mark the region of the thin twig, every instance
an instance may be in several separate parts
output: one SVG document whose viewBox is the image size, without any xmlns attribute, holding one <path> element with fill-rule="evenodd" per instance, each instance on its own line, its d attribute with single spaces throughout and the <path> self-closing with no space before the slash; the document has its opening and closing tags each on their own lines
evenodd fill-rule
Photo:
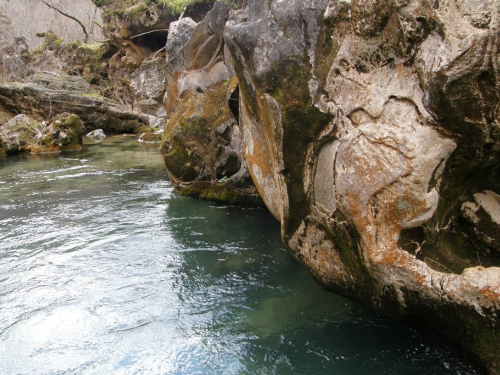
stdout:
<svg viewBox="0 0 500 375">
<path fill-rule="evenodd" d="M 434 260 L 427 257 L 424 257 L 424 262 L 428 260 L 440 266 L 444 269 L 448 271 L 449 273 L 453 273 L 452 271 L 442 264 Z"/>
<path fill-rule="evenodd" d="M 166 46 L 163 47 L 157 51 L 155 53 L 151 58 L 151 59 L 147 61 L 153 61 L 155 59 L 159 52 L 160 52 L 165 49 L 166 49 Z"/>
<path fill-rule="evenodd" d="M 157 30 L 153 30 L 136 35 L 133 36 L 128 39 L 133 39 L 144 35 L 160 31 L 168 31 L 168 29 L 155 29 Z"/>
<path fill-rule="evenodd" d="M 186 11 L 187 7 L 188 6 L 185 6 L 182 12 L 179 17 L 179 19 L 180 21 L 183 17 Z"/>
</svg>

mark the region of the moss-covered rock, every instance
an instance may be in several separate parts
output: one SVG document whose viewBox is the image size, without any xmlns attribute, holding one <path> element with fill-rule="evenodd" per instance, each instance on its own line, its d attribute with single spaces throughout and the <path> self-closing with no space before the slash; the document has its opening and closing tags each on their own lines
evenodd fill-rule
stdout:
<svg viewBox="0 0 500 375">
<path fill-rule="evenodd" d="M 28 151 L 35 154 L 54 153 L 58 153 L 65 151 L 80 150 L 82 146 L 82 135 L 85 128 L 81 120 L 77 115 L 65 113 L 56 116 L 47 122 L 39 122 L 25 115 L 19 115 L 15 117 L 6 124 L 0 128 L 0 144 L 4 153 L 12 153 Z"/>
<path fill-rule="evenodd" d="M 46 132 L 46 124 L 35 120 L 25 115 L 21 114 L 16 116 L 0 128 L 0 140 L 3 152 L 4 153 L 13 153 L 26 151 L 30 151 L 32 146 L 37 145 L 41 145 Z"/>
<path fill-rule="evenodd" d="M 111 55 L 117 51 L 117 48 L 108 42 L 89 44 L 82 43 L 78 41 L 65 41 L 52 32 L 48 32 L 40 33 L 37 35 L 44 38 L 44 43 L 39 47 L 26 53 L 25 56 L 29 61 L 26 77 L 23 81 L 38 81 L 40 76 L 46 75 L 52 73 L 59 74 L 64 73 L 71 76 L 75 79 L 82 79 L 92 86 L 93 91 L 97 91 L 102 94 L 109 92 L 108 75 L 108 65 L 107 61 Z M 51 83 L 51 77 L 42 77 L 42 81 L 48 78 L 48 83 Z"/>
<path fill-rule="evenodd" d="M 48 123 L 45 136 L 42 140 L 40 149 L 31 147 L 31 153 L 57 152 L 75 150 L 80 150 L 82 147 L 82 137 L 85 130 L 86 130 L 81 119 L 77 115 L 68 113 L 62 113 L 51 119 Z"/>
</svg>

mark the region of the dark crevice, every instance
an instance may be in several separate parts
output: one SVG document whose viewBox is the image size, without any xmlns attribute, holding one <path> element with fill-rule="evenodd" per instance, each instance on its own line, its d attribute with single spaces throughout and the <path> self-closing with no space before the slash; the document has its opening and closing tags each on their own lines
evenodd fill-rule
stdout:
<svg viewBox="0 0 500 375">
<path fill-rule="evenodd" d="M 165 47 L 167 40 L 168 34 L 168 30 L 156 30 L 158 31 L 151 32 L 136 38 L 132 39 L 134 43 L 139 46 L 144 47 L 148 49 L 153 52 L 157 51 Z"/>
<path fill-rule="evenodd" d="M 231 111 L 235 118 L 238 122 L 239 124 L 239 86 L 236 87 L 236 88 L 230 96 L 228 105 Z"/>
</svg>

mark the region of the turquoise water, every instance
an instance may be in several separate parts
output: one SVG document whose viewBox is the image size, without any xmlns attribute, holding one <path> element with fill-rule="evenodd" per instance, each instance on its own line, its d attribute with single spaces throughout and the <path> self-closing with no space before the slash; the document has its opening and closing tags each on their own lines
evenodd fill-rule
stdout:
<svg viewBox="0 0 500 375">
<path fill-rule="evenodd" d="M 158 149 L 141 147 L 134 139 L 119 136 L 89 147 L 83 152 L 41 157 L 25 155 L 0 158 L 0 374 L 13 374 L 476 374 L 475 369 L 446 345 L 423 336 L 416 330 L 375 315 L 355 303 L 322 290 L 281 244 L 278 224 L 265 210 L 217 205 L 180 196 L 167 181 Z"/>
</svg>

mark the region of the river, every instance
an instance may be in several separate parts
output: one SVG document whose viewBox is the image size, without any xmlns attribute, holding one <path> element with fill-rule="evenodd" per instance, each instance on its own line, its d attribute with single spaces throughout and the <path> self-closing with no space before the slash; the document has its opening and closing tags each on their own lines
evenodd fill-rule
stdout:
<svg viewBox="0 0 500 375">
<path fill-rule="evenodd" d="M 321 289 L 284 247 L 279 237 L 279 224 L 263 209 L 223 206 L 180 196 L 169 183 L 157 147 L 143 147 L 132 137 L 115 136 L 80 152 L 49 156 L 19 155 L 0 158 L 0 373 L 5 374 L 358 374 L 477 374 L 475 368 L 446 344 L 423 335 L 415 329 L 378 316 L 355 303 Z"/>
</svg>

